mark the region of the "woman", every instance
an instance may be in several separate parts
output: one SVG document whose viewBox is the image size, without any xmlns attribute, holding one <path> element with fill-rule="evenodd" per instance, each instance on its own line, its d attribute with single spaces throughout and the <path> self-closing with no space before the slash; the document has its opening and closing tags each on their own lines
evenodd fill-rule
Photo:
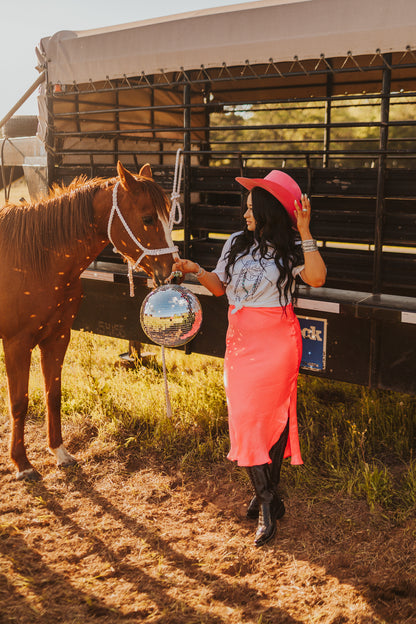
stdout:
<svg viewBox="0 0 416 624">
<path fill-rule="evenodd" d="M 228 409 L 231 448 L 227 458 L 246 468 L 256 494 L 248 506 L 247 517 L 259 519 L 254 545 L 261 546 L 273 538 L 276 531 L 276 520 L 282 517 L 285 511 L 284 505 L 277 492 L 283 458 L 291 456 L 291 464 L 302 464 L 297 429 L 296 406 L 297 379 L 301 358 L 302 343 L 299 324 L 293 311 L 292 298 L 297 274 L 308 286 L 319 287 L 325 283 L 326 268 L 309 228 L 311 210 L 309 201 L 292 178 L 282 171 L 273 170 L 263 179 L 235 178 L 239 183 L 249 190 L 244 215 L 246 225 L 243 231 L 232 234 L 225 244 L 220 258 L 213 272 L 209 272 L 190 260 L 182 259 L 175 263 L 173 269 L 185 273 L 194 273 L 201 284 L 218 296 L 226 293 L 229 303 L 228 326 L 224 364 L 224 378 Z M 300 246 L 303 250 L 304 262 L 298 261 Z"/>
</svg>

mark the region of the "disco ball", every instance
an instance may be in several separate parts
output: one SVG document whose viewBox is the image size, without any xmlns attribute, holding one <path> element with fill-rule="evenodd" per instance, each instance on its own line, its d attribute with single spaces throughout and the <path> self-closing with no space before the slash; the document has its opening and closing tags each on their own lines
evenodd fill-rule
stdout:
<svg viewBox="0 0 416 624">
<path fill-rule="evenodd" d="M 140 312 L 140 321 L 145 335 L 158 345 L 170 347 L 176 347 L 186 344 L 197 334 L 202 322 L 202 309 L 198 298 L 190 291 L 182 286 L 170 284 L 159 287 L 147 295 L 142 304 Z"/>
</svg>

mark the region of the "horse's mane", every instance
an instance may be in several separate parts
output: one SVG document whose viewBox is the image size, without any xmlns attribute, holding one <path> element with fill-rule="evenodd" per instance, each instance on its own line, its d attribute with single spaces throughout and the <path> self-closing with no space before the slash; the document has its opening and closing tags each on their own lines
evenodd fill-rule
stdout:
<svg viewBox="0 0 416 624">
<path fill-rule="evenodd" d="M 93 221 L 92 196 L 103 180 L 98 178 L 87 181 L 85 175 L 75 179 L 67 186 L 54 185 L 47 197 L 42 198 L 37 202 L 28 202 L 22 201 L 16 204 L 6 204 L 0 211 L 0 242 L 1 254 L 6 253 L 16 267 L 23 269 L 28 269 L 42 275 L 46 271 L 49 264 L 51 252 L 58 251 L 64 253 L 76 244 L 83 245 L 92 233 Z"/>
<path fill-rule="evenodd" d="M 36 202 L 22 202 L 15 204 L 6 204 L 0 211 L 0 263 L 2 254 L 6 253 L 16 267 L 30 270 L 43 276 L 50 263 L 51 252 L 65 253 L 77 246 L 85 248 L 92 233 L 94 226 L 92 200 L 97 189 L 105 184 L 116 182 L 116 178 L 111 179 L 97 178 L 89 179 L 85 176 L 76 177 L 68 186 L 54 185 L 48 196 Z M 146 178 L 136 178 L 143 190 L 149 194 L 159 214 L 167 216 L 167 205 L 166 196 L 154 181 Z"/>
</svg>

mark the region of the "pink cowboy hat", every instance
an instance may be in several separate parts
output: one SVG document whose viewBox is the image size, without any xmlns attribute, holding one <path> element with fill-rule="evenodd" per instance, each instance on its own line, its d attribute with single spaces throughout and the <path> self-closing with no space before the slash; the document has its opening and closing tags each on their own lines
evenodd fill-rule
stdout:
<svg viewBox="0 0 416 624">
<path fill-rule="evenodd" d="M 292 177 L 280 170 L 273 170 L 263 178 L 253 178 L 235 177 L 236 181 L 250 191 L 255 187 L 261 187 L 269 192 L 280 201 L 288 213 L 293 223 L 296 225 L 295 204 L 295 199 L 300 207 L 301 205 L 301 190 L 299 186 Z"/>
</svg>

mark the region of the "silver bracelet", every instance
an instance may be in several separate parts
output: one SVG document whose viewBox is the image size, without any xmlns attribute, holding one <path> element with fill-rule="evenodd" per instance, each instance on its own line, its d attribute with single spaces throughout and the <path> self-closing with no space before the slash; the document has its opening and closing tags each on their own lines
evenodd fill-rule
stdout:
<svg viewBox="0 0 416 624">
<path fill-rule="evenodd" d="M 195 274 L 195 277 L 199 279 L 201 277 L 206 273 L 205 269 L 203 268 L 198 264 L 198 270 Z"/>
<path fill-rule="evenodd" d="M 315 239 L 309 239 L 308 240 L 304 240 L 301 244 L 303 252 L 305 253 L 317 251 L 318 249 L 317 243 Z"/>
</svg>

